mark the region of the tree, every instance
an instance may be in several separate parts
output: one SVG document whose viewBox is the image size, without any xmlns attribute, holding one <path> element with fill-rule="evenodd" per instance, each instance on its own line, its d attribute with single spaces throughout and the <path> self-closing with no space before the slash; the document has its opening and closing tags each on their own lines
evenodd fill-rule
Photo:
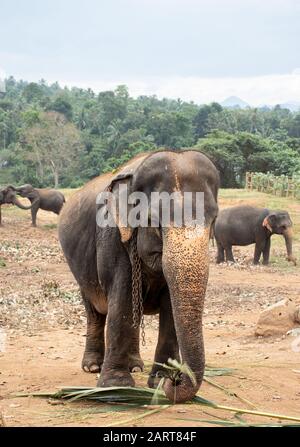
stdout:
<svg viewBox="0 0 300 447">
<path fill-rule="evenodd" d="M 215 164 L 220 173 L 221 185 L 223 187 L 238 187 L 241 183 L 244 170 L 245 161 L 242 152 L 237 143 L 236 137 L 234 135 L 220 131 L 214 131 L 205 138 L 199 140 L 196 146 L 196 148 L 200 150 L 208 156 Z"/>
<path fill-rule="evenodd" d="M 63 115 L 56 112 L 41 112 L 39 122 L 25 130 L 23 137 L 26 143 L 27 149 L 25 157 L 29 160 L 32 160 L 36 165 L 38 177 L 43 180 L 45 176 L 45 170 L 50 171 L 53 176 L 55 189 L 59 186 L 60 177 L 64 175 L 67 170 L 71 170 L 75 166 L 82 149 L 79 132 L 72 123 L 69 123 Z"/>
<path fill-rule="evenodd" d="M 64 95 L 59 95 L 47 108 L 48 110 L 55 111 L 62 114 L 70 121 L 72 118 L 73 113 L 72 108 L 72 106 L 68 100 Z"/>
<path fill-rule="evenodd" d="M 39 84 L 33 82 L 31 83 L 30 83 L 24 88 L 23 95 L 25 99 L 28 103 L 37 102 L 41 100 L 43 98 L 44 94 L 43 89 Z"/>
<path fill-rule="evenodd" d="M 154 150 L 160 147 L 178 148 L 195 146 L 207 152 L 220 169 L 222 186 L 243 186 L 243 179 L 246 170 L 292 174 L 299 171 L 300 149 L 300 113 L 294 113 L 279 106 L 241 109 L 227 109 L 216 103 L 200 105 L 178 99 L 158 98 L 154 95 L 135 98 L 131 97 L 126 86 L 120 85 L 113 91 L 107 91 L 96 94 L 90 89 L 61 87 L 58 83 L 48 84 L 43 79 L 36 83 L 16 80 L 10 76 L 6 81 L 6 95 L 0 102 L 0 183 L 32 183 L 41 187 L 59 183 L 64 186 L 76 186 L 101 173 L 120 165 L 140 151 Z M 51 116 L 61 116 L 57 123 Z"/>
<path fill-rule="evenodd" d="M 194 119 L 195 133 L 197 138 L 202 138 L 208 133 L 210 129 L 208 127 L 208 121 L 210 114 L 217 113 L 215 114 L 221 113 L 223 109 L 221 105 L 217 103 L 213 103 L 209 105 L 205 105 L 201 106 L 197 114 Z"/>
</svg>

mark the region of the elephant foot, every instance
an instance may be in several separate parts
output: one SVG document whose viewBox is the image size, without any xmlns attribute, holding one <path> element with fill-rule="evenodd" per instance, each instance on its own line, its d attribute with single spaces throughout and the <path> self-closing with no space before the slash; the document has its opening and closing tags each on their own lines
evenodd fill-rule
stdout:
<svg viewBox="0 0 300 447">
<path fill-rule="evenodd" d="M 82 362 L 82 368 L 85 372 L 92 373 L 98 373 L 101 369 L 103 362 L 103 357 L 97 352 L 85 352 Z"/>
<path fill-rule="evenodd" d="M 286 261 L 293 262 L 294 266 L 298 265 L 297 264 L 297 261 L 295 257 L 291 256 L 288 256 L 286 259 L 288 260 Z"/>
<path fill-rule="evenodd" d="M 102 370 L 100 377 L 97 383 L 98 388 L 99 387 L 111 387 L 115 386 L 124 387 L 134 387 L 135 383 L 133 379 L 128 371 L 117 370 L 111 369 L 105 369 L 107 370 Z"/>
<path fill-rule="evenodd" d="M 129 356 L 129 371 L 135 373 L 142 372 L 144 369 L 144 363 L 140 356 L 138 355 L 131 355 L 133 356 Z"/>
</svg>

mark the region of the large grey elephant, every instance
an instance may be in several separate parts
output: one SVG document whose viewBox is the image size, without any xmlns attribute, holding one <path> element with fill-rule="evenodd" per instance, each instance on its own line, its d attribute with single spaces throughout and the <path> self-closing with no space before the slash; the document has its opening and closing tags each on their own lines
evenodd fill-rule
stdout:
<svg viewBox="0 0 300 447">
<path fill-rule="evenodd" d="M 217 263 L 224 262 L 226 253 L 226 261 L 234 262 L 232 250 L 232 246 L 245 246 L 255 243 L 254 264 L 258 264 L 262 253 L 263 257 L 263 264 L 267 265 L 269 262 L 271 239 L 272 234 L 281 234 L 285 239 L 287 254 L 287 259 L 296 265 L 296 260 L 293 256 L 292 251 L 292 222 L 288 212 L 276 210 L 274 211 L 264 208 L 243 205 L 221 210 L 214 224 L 214 234 L 217 244 L 218 251 L 217 258 Z"/>
<path fill-rule="evenodd" d="M 65 198 L 63 194 L 59 191 L 51 189 L 42 189 L 34 188 L 31 184 L 26 184 L 16 188 L 18 194 L 29 199 L 31 203 L 32 224 L 35 228 L 36 224 L 36 218 L 38 210 L 41 209 L 54 212 L 55 214 L 59 214 L 65 202 Z"/>
<path fill-rule="evenodd" d="M 172 402 L 183 402 L 192 398 L 200 387 L 203 377 L 205 361 L 202 327 L 202 314 L 208 277 L 209 263 L 208 249 L 210 229 L 218 211 L 217 198 L 219 183 L 218 172 L 210 160 L 198 151 L 188 150 L 176 152 L 166 150 L 136 157 L 114 174 L 105 174 L 91 181 L 69 199 L 62 211 L 59 221 L 59 239 L 69 266 L 80 287 L 87 313 L 87 334 L 82 366 L 84 370 L 95 372 L 101 369 L 98 386 L 134 386 L 134 381 L 130 373 L 135 366 L 142 366 L 142 361 L 139 352 L 139 328 L 135 324 L 142 300 L 144 314 L 159 314 L 159 333 L 154 362 L 164 363 L 170 358 L 179 359 L 179 349 L 182 361 L 187 363 L 195 375 L 195 383 L 185 373 L 176 385 L 168 378 L 163 385 L 167 396 Z M 178 192 L 181 197 L 184 192 L 204 192 L 204 225 L 176 227 L 172 211 L 170 225 L 162 225 L 161 217 L 157 216 L 158 228 L 124 225 L 118 213 L 115 219 L 116 226 L 103 227 L 96 224 L 96 197 L 101 192 L 109 190 L 118 203 L 119 184 L 127 185 L 128 193 L 144 191 L 151 205 L 152 192 Z M 156 377 L 161 367 L 154 364 L 148 382 L 149 386 L 154 386 Z M 104 329 L 106 323 L 106 338 L 104 341 Z"/>
<path fill-rule="evenodd" d="M 0 190 L 0 225 L 2 225 L 1 205 L 6 204 L 13 204 L 17 206 L 22 209 L 27 210 L 31 208 L 31 205 L 27 206 L 23 205 L 16 197 L 17 193 L 16 189 L 14 186 L 10 185 L 6 187 L 1 189 Z"/>
</svg>

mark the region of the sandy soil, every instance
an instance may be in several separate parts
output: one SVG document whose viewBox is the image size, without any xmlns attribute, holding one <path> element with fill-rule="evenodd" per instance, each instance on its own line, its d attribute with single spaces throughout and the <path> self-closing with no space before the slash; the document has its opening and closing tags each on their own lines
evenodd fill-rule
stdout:
<svg viewBox="0 0 300 447">
<path fill-rule="evenodd" d="M 17 392 L 54 391 L 65 385 L 96 386 L 96 376 L 84 373 L 80 368 L 85 339 L 85 318 L 76 283 L 64 261 L 57 239 L 56 230 L 56 216 L 40 211 L 37 230 L 31 227 L 28 215 L 18 210 L 5 213 L 6 208 L 3 213 L 5 226 L 0 229 L 0 323 L 2 340 L 6 335 L 5 351 L 0 353 L 0 412 L 6 426 L 106 426 L 122 424 L 132 426 L 200 426 L 209 424 L 199 419 L 233 418 L 232 413 L 194 405 L 180 405 L 167 408 L 151 416 L 135 419 L 150 409 L 142 409 L 118 411 L 102 405 L 103 413 L 88 414 L 91 404 L 60 403 L 33 397 L 13 397 Z M 207 382 L 203 383 L 199 395 L 223 405 L 262 410 L 300 417 L 300 353 L 292 350 L 291 343 L 295 340 L 291 336 L 260 338 L 254 337 L 254 329 L 259 313 L 268 305 L 286 297 L 291 297 L 299 301 L 300 293 L 300 280 L 299 267 L 287 268 L 273 264 L 269 267 L 251 267 L 252 247 L 235 251 L 240 262 L 233 266 L 216 266 L 213 262 L 215 248 L 211 247 L 211 268 L 205 308 L 204 325 L 207 365 L 234 368 L 234 375 L 210 378 L 213 382 L 227 389 L 227 393 Z M 157 336 L 157 317 L 146 317 L 146 347 L 142 348 L 142 356 L 148 370 L 153 357 Z M 146 385 L 146 373 L 134 374 L 137 385 Z M 252 416 L 243 416 L 246 421 L 264 423 L 264 419 Z M 284 254 L 283 249 L 274 254 Z"/>
</svg>

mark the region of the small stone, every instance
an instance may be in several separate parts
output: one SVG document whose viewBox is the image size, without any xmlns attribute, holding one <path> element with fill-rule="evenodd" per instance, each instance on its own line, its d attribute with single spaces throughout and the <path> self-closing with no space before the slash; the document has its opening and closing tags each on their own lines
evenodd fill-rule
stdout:
<svg viewBox="0 0 300 447">
<path fill-rule="evenodd" d="M 63 405 L 66 403 L 61 400 L 53 399 L 49 398 L 47 402 L 51 405 L 55 406 L 56 405 Z"/>
<path fill-rule="evenodd" d="M 297 322 L 299 310 L 293 300 L 289 299 L 284 299 L 262 311 L 259 317 L 256 327 L 255 331 L 255 335 L 260 336 L 284 335 L 288 331 L 294 328 Z"/>
<path fill-rule="evenodd" d="M 300 327 L 298 327 L 293 329 L 292 329 L 287 332 L 286 335 L 292 336 L 295 337 L 299 335 L 300 335 Z"/>
</svg>

